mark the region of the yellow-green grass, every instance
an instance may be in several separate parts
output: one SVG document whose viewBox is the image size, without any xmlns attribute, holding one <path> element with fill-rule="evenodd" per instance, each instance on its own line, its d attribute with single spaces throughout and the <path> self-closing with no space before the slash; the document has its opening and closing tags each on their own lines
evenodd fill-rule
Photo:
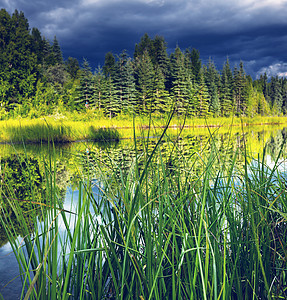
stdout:
<svg viewBox="0 0 287 300">
<path fill-rule="evenodd" d="M 229 147 L 225 147 L 226 155 L 220 155 L 219 150 L 213 140 L 205 146 L 212 150 L 204 157 L 197 154 L 185 158 L 184 165 L 178 165 L 176 160 L 168 164 L 170 153 L 164 153 L 161 141 L 168 138 L 163 134 L 156 145 L 147 140 L 143 151 L 135 146 L 137 154 L 130 169 L 111 158 L 102 162 L 96 154 L 91 153 L 89 159 L 83 156 L 83 162 L 89 171 L 78 184 L 78 201 L 74 212 L 67 211 L 58 194 L 56 181 L 52 175 L 57 173 L 55 158 L 51 157 L 45 165 L 46 169 L 44 201 L 38 202 L 34 192 L 35 186 L 32 182 L 30 191 L 31 205 L 28 220 L 15 195 L 15 189 L 4 176 L 3 181 L 8 185 L 7 193 L 0 194 L 0 200 L 10 202 L 22 227 L 23 240 L 21 245 L 14 238 L 16 230 L 10 214 L 0 215 L 0 223 L 6 230 L 19 265 L 23 286 L 21 299 L 188 299 L 286 299 L 286 268 L 287 198 L 285 181 L 280 172 L 279 155 L 272 168 L 266 164 L 266 152 L 257 157 L 253 165 L 248 165 L 249 156 L 248 151 L 229 153 Z M 43 203 L 50 203 L 49 210 L 43 210 L 41 221 L 33 205 L 35 201 L 43 209 Z M 244 156 L 243 166 L 236 168 L 239 153 Z M 183 156 L 181 149 L 174 147 L 174 157 Z M 30 229 L 30 223 L 40 224 L 33 235 Z M 194 169 L 198 165 L 189 162 L 196 156 L 201 168 Z M 95 168 L 98 175 L 96 184 L 92 172 Z M 66 234 L 62 237 L 58 234 L 64 226 Z M 109 163 L 109 173 L 105 170 Z M 95 188 L 101 192 L 95 194 Z"/>
<path fill-rule="evenodd" d="M 80 140 L 99 139 L 102 137 L 107 140 L 122 138 L 132 138 L 134 135 L 134 124 L 136 137 L 144 135 L 144 129 L 151 127 L 154 129 L 148 134 L 155 136 L 161 132 L 166 120 L 158 117 L 150 120 L 146 117 L 129 118 L 125 116 L 111 119 L 107 118 L 96 118 L 92 115 L 88 119 L 86 114 L 82 114 L 82 121 L 79 115 L 77 119 L 72 120 L 64 116 L 60 118 L 53 116 L 31 120 L 29 119 L 17 119 L 0 121 L 0 142 L 45 142 L 49 141 L 60 142 L 70 142 Z M 177 133 L 183 125 L 188 129 L 194 130 L 190 134 L 208 134 L 220 128 L 219 133 L 230 132 L 230 124 L 237 130 L 248 130 L 249 126 L 257 130 L 272 126 L 283 127 L 287 124 L 287 117 L 266 117 L 244 118 L 212 118 L 208 119 L 190 118 L 185 119 L 176 117 L 171 120 L 169 133 Z M 112 130 L 104 130 L 104 136 L 98 134 L 98 128 L 109 128 Z"/>
</svg>

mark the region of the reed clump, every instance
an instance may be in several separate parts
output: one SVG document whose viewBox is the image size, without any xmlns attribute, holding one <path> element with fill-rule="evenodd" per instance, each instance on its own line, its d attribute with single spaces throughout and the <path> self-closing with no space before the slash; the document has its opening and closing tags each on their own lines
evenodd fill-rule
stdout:
<svg viewBox="0 0 287 300">
<path fill-rule="evenodd" d="M 97 117 L 91 112 L 85 114 L 76 112 L 72 114 L 48 116 L 44 118 L 32 119 L 11 119 L 0 122 L 0 143 L 7 142 L 32 142 L 36 143 L 47 142 L 52 140 L 57 143 L 75 141 L 87 139 L 98 139 L 98 137 L 107 139 L 117 139 L 116 134 L 117 130 L 121 138 L 131 138 L 133 135 L 133 117 L 121 115 L 115 118 L 111 119 L 104 116 Z M 286 117 L 256 117 L 252 118 L 248 117 L 242 118 L 231 117 L 227 118 L 207 118 L 209 119 L 187 117 L 183 122 L 182 116 L 169 121 L 170 132 L 180 131 L 183 126 L 198 133 L 208 134 L 208 128 L 221 128 L 221 131 L 228 132 L 231 125 L 238 131 L 242 125 L 253 130 L 273 126 L 285 126 L 286 122 Z M 167 116 L 163 117 L 158 116 L 154 118 L 152 124 L 147 116 L 136 116 L 135 121 L 139 125 L 135 129 L 138 136 L 141 132 L 142 128 L 153 130 L 166 127 Z"/>
<path fill-rule="evenodd" d="M 90 126 L 89 129 L 89 138 L 94 141 L 99 141 L 103 142 L 112 141 L 119 141 L 120 139 L 120 135 L 117 129 L 113 128 L 105 128 L 99 127 L 101 128 L 95 128 L 94 126 Z"/>
<path fill-rule="evenodd" d="M 13 228 L 8 217 L 1 214 L 1 224 L 5 227 L 15 254 L 18 260 L 23 284 L 22 298 L 30 299 L 273 299 L 287 298 L 286 262 L 287 256 L 287 199 L 284 175 L 280 153 L 272 166 L 267 164 L 267 154 L 265 150 L 256 158 L 249 157 L 247 150 L 243 153 L 235 152 L 232 157 L 219 153 L 211 134 L 208 146 L 211 150 L 207 156 L 202 153 L 192 153 L 189 158 L 183 159 L 175 141 L 170 141 L 170 151 L 165 153 L 161 147 L 163 138 L 168 139 L 165 129 L 152 147 L 146 139 L 140 152 L 136 139 L 134 149 L 137 154 L 128 168 L 124 168 L 113 160 L 103 161 L 94 153 L 82 158 L 89 170 L 78 185 L 79 195 L 74 204 L 77 208 L 68 210 L 59 199 L 53 169 L 53 156 L 46 166 L 46 187 L 44 197 L 49 198 L 50 208 L 44 210 L 41 218 L 33 216 L 31 207 L 31 220 L 40 225 L 32 235 L 17 201 L 12 204 L 18 212 L 17 216 L 23 224 L 24 236 L 22 245 L 14 236 Z M 244 155 L 243 163 L 237 167 L 238 154 Z M 13 198 L 12 194 L 4 197 Z"/>
</svg>

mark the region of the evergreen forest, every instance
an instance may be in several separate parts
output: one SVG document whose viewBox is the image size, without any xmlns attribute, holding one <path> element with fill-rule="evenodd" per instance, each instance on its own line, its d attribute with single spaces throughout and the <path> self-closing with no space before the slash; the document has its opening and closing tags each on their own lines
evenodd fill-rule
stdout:
<svg viewBox="0 0 287 300">
<path fill-rule="evenodd" d="M 209 59 L 207 64 L 202 64 L 199 51 L 195 49 L 189 49 L 182 50 L 177 46 L 172 54 L 167 52 L 167 44 L 163 36 L 156 36 L 152 38 L 146 33 L 135 47 L 132 58 L 124 49 L 120 54 L 115 55 L 111 52 L 106 53 L 103 66 L 98 66 L 94 70 L 86 59 L 79 63 L 77 59 L 70 57 L 64 61 L 59 43 L 56 37 L 51 41 L 44 37 L 37 28 L 30 29 L 28 21 L 22 12 L 16 11 L 11 15 L 4 9 L 0 9 L 0 119 L 23 117 L 34 118 L 59 112 L 93 110 L 101 116 L 106 116 L 112 118 L 119 115 L 145 114 L 162 115 L 174 109 L 178 116 L 185 115 L 199 118 L 240 116 L 281 116 L 287 114 L 287 79 L 276 77 L 268 78 L 266 74 L 261 75 L 259 79 L 253 80 L 251 76 L 245 73 L 243 62 L 231 67 L 228 57 L 221 70 L 218 70 L 213 60 Z"/>
</svg>

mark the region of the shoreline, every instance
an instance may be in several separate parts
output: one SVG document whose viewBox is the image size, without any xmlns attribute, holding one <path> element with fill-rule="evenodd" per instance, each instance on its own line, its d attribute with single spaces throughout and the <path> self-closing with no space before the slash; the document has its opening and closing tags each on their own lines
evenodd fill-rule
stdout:
<svg viewBox="0 0 287 300">
<path fill-rule="evenodd" d="M 53 118 L 53 116 L 37 119 L 12 119 L 0 121 L 0 144 L 21 143 L 29 143 L 34 144 L 54 142 L 56 144 L 62 144 L 80 141 L 116 141 L 122 139 L 132 138 L 135 132 L 136 136 L 143 135 L 141 130 L 152 130 L 163 129 L 166 127 L 164 119 L 155 118 L 151 120 L 145 118 L 127 119 L 117 119 L 91 118 L 87 121 L 84 114 L 82 120 L 72 120 L 68 118 Z M 204 131 L 212 128 L 217 129 L 221 128 L 225 129 L 232 128 L 246 128 L 272 126 L 287 126 L 287 117 L 275 117 L 235 118 L 185 119 L 187 120 L 182 120 L 175 117 L 168 127 L 168 130 L 177 130 L 188 129 L 200 131 Z"/>
</svg>

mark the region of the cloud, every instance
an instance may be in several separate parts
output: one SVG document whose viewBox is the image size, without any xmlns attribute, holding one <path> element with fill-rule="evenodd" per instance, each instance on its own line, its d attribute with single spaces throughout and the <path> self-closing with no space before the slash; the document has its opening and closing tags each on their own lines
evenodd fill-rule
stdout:
<svg viewBox="0 0 287 300">
<path fill-rule="evenodd" d="M 261 68 L 257 73 L 257 76 L 255 77 L 259 78 L 262 74 L 266 73 L 269 78 L 273 76 L 286 77 L 287 77 L 287 62 L 278 62 L 276 63 L 275 63 L 266 67 Z"/>
<path fill-rule="evenodd" d="M 11 12 L 15 9 L 23 10 L 30 23 L 31 27 L 37 27 L 47 38 L 52 39 L 56 34 L 65 56 L 74 56 L 80 59 L 85 56 L 94 65 L 102 63 L 106 52 L 111 51 L 118 53 L 125 48 L 132 55 L 135 43 L 139 42 L 141 36 L 146 32 L 152 36 L 156 34 L 164 36 L 171 50 L 178 44 L 181 48 L 192 47 L 199 49 L 203 60 L 207 60 L 209 56 L 218 59 L 220 66 L 228 54 L 231 61 L 236 62 L 240 60 L 246 61 L 254 74 L 260 69 L 279 61 L 287 62 L 285 47 L 287 40 L 287 0 L 263 0 L 259 1 L 251 0 L 212 0 L 120 0 L 16 0 L 0 0 L 0 5 Z"/>
</svg>

